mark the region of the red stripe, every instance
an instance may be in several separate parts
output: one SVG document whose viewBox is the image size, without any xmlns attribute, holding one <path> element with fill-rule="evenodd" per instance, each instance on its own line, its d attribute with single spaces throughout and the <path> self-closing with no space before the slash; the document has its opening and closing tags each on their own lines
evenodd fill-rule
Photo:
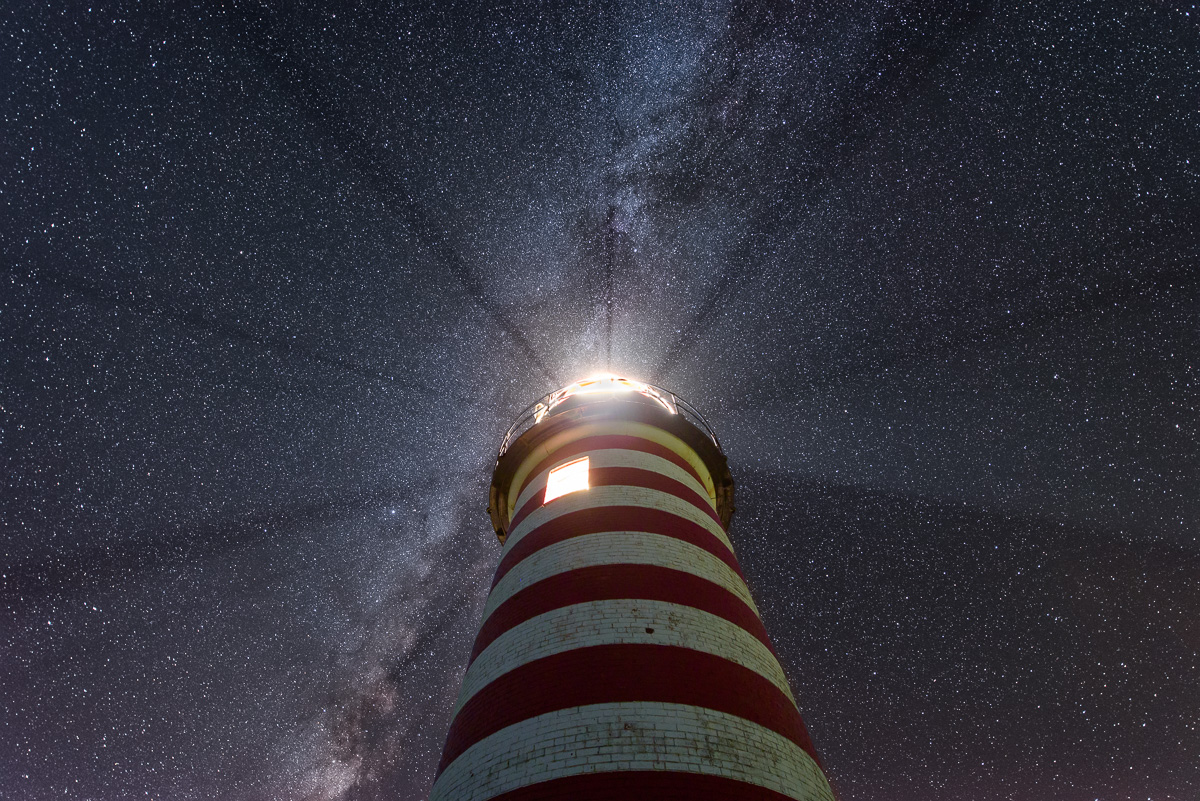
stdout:
<svg viewBox="0 0 1200 801">
<path fill-rule="evenodd" d="M 517 541 L 501 560 L 493 582 L 493 588 L 509 570 L 536 551 L 553 544 L 588 534 L 624 531 L 657 534 L 674 538 L 690 543 L 714 555 L 728 565 L 744 580 L 735 556 L 725 544 L 706 528 L 672 513 L 652 508 L 620 506 L 604 506 L 583 509 L 559 516 L 542 524 Z"/>
<path fill-rule="evenodd" d="M 693 705 L 744 718 L 788 738 L 815 758 L 815 752 L 796 707 L 776 685 L 754 671 L 714 655 L 685 648 L 636 644 L 617 644 L 580 648 L 533 660 L 494 679 L 465 703 L 451 723 L 438 774 L 473 744 L 506 727 L 544 713 L 591 704 L 625 702 L 654 702 Z"/>
<path fill-rule="evenodd" d="M 574 441 L 555 450 L 553 454 L 543 460 L 532 470 L 528 473 L 516 494 L 518 498 L 530 481 L 536 478 L 541 472 L 559 461 L 594 450 L 621 449 L 638 451 L 658 456 L 678 465 L 698 480 L 702 487 L 705 483 L 696 470 L 690 463 L 676 452 L 657 442 L 633 435 L 597 435 Z"/>
<path fill-rule="evenodd" d="M 601 486 L 630 486 L 661 491 L 687 501 L 703 511 L 719 525 L 721 522 L 708 497 L 697 492 L 683 483 L 655 471 L 629 467 L 598 467 L 589 469 L 588 483 L 590 488 Z M 513 531 L 530 513 L 544 505 L 544 488 L 527 500 L 513 517 L 508 530 Z"/>
<path fill-rule="evenodd" d="M 545 612 L 584 602 L 622 599 L 637 599 L 667 602 L 695 608 L 723 618 L 752 634 L 774 652 L 766 631 L 757 614 L 737 595 L 711 581 L 683 571 L 653 565 L 614 564 L 587 567 L 556 574 L 522 589 L 501 603 L 485 621 L 478 634 L 470 656 L 471 662 L 501 634 Z"/>
<path fill-rule="evenodd" d="M 570 798 L 574 801 L 611 801 L 616 798 L 625 801 L 795 801 L 792 797 L 755 785 L 720 776 L 670 771 L 613 771 L 601 773 L 588 773 L 562 777 L 521 787 L 494 797 L 490 801 L 559 801 Z"/>
</svg>

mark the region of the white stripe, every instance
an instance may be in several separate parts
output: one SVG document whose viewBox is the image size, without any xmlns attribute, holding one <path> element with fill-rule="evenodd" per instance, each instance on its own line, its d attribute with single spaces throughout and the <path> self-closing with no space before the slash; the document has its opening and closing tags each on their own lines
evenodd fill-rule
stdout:
<svg viewBox="0 0 1200 801">
<path fill-rule="evenodd" d="M 715 502 L 709 495 L 707 491 L 693 475 L 676 464 L 662 457 L 641 451 L 626 449 L 600 449 L 579 453 L 561 460 L 565 462 L 585 457 L 590 458 L 590 469 L 613 467 L 623 467 L 643 469 L 655 472 L 680 482 L 697 493 L 702 498 L 708 498 L 711 506 L 715 510 Z M 515 505 L 516 510 L 520 510 L 530 498 L 544 489 L 548 474 L 558 464 L 553 464 L 534 478 L 521 493 Z"/>
<path fill-rule="evenodd" d="M 732 552 L 732 547 L 722 527 L 699 507 L 692 503 L 669 493 L 649 488 L 626 486 L 600 486 L 562 496 L 534 510 L 509 532 L 504 545 L 503 554 L 507 554 L 526 534 L 541 525 L 563 515 L 584 509 L 612 506 L 627 506 L 657 509 L 679 516 L 708 530 Z"/>
<path fill-rule="evenodd" d="M 628 702 L 573 707 L 530 718 L 503 729 L 475 743 L 446 768 L 433 787 L 429 801 L 482 801 L 518 788 L 566 776 L 617 771 L 675 771 L 719 776 L 761 786 L 795 799 L 807 801 L 833 801 L 833 794 L 823 773 L 810 756 L 787 738 L 743 718 L 690 705 L 643 702 Z"/>
<path fill-rule="evenodd" d="M 662 445 L 680 456 L 692 466 L 707 488 L 706 495 L 715 498 L 715 489 L 708 467 L 693 449 L 676 436 L 659 427 L 638 422 L 609 420 L 605 421 L 577 421 L 570 427 L 543 440 L 521 463 L 513 475 L 508 490 L 506 500 L 510 517 L 516 512 L 515 497 L 528 475 L 545 457 L 555 453 L 572 443 L 592 436 L 631 436 Z"/>
<path fill-rule="evenodd" d="M 618 644 L 646 644 L 682 647 L 717 656 L 752 670 L 770 681 L 795 703 L 788 682 L 776 658 L 758 638 L 736 624 L 714 614 L 681 604 L 641 599 L 611 599 L 570 605 L 538 615 L 507 631 L 490 643 L 471 665 L 464 678 L 454 714 L 476 693 L 498 677 L 533 660 L 584 647 Z"/>
<path fill-rule="evenodd" d="M 631 564 L 654 565 L 690 573 L 725 588 L 743 600 L 757 615 L 757 609 L 743 580 L 730 566 L 709 552 L 689 543 L 669 536 L 637 532 L 601 532 L 564 540 L 539 550 L 514 565 L 493 588 L 486 601 L 482 621 L 486 621 L 493 611 L 516 592 L 541 580 L 566 571 L 601 565 Z"/>
</svg>

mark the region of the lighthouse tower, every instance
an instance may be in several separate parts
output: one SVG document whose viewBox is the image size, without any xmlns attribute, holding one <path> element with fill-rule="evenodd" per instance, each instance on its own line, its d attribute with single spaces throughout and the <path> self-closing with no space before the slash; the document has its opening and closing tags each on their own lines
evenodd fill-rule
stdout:
<svg viewBox="0 0 1200 801">
<path fill-rule="evenodd" d="M 528 409 L 506 434 L 491 486 L 489 513 L 503 549 L 454 713 L 431 798 L 435 801 L 661 799 L 830 799 L 834 798 L 737 562 L 727 531 L 733 508 L 733 482 L 716 437 L 692 407 L 665 390 L 606 375 L 557 390 Z"/>
</svg>

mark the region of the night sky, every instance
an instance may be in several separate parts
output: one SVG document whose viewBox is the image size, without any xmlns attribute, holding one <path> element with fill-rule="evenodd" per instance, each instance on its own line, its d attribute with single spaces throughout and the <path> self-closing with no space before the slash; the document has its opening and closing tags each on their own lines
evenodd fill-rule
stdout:
<svg viewBox="0 0 1200 801">
<path fill-rule="evenodd" d="M 723 441 L 739 491 L 731 535 L 816 744 L 843 801 L 1200 799 L 1200 527 L 1197 369 L 1200 349 L 1200 10 L 1187 3 L 1044 3 L 579 3 L 572 8 L 419 2 L 326 10 L 250 2 L 167 12 L 98 3 L 8 4 L 0 14 L 0 611 L 0 799 L 417 799 L 427 794 L 499 549 L 485 512 L 491 467 L 504 429 L 538 395 L 604 369 L 670 388 L 700 408 Z"/>
</svg>

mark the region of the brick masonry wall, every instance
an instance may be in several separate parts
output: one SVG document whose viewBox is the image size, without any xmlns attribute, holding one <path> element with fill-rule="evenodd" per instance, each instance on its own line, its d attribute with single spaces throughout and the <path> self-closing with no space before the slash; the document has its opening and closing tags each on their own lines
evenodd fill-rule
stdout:
<svg viewBox="0 0 1200 801">
<path fill-rule="evenodd" d="M 579 510 L 614 506 L 619 507 L 633 507 L 663 511 L 707 529 L 733 553 L 732 547 L 724 530 L 711 513 L 688 500 L 658 489 L 635 486 L 598 486 L 585 491 L 568 494 L 534 510 L 510 530 L 504 546 L 504 551 L 511 550 L 525 535 L 557 517 Z"/>
<path fill-rule="evenodd" d="M 476 743 L 442 773 L 430 800 L 482 801 L 516 788 L 571 775 L 626 771 L 671 771 L 723 777 L 754 786 L 765 787 L 789 798 L 832 801 L 833 797 L 820 769 L 808 754 L 786 738 L 742 718 L 694 706 L 652 702 L 598 704 L 555 711 L 525 720 Z M 735 785 L 725 798 L 739 798 Z"/>
<path fill-rule="evenodd" d="M 728 589 L 753 607 L 753 602 L 745 584 L 729 565 L 701 548 L 673 537 L 637 532 L 604 532 L 578 537 L 546 547 L 518 563 L 495 585 L 485 604 L 484 621 L 498 605 L 518 590 L 535 582 L 566 571 L 595 565 L 642 564 L 656 565 L 694 574 Z"/>
<path fill-rule="evenodd" d="M 757 637 L 768 649 L 772 647 L 762 622 L 746 600 L 725 587 L 689 572 L 647 564 L 600 564 L 557 573 L 522 587 L 502 601 L 486 619 L 479 632 L 471 656 L 472 661 L 500 635 L 524 621 L 553 610 L 589 602 L 627 598 L 681 604 L 721 617 Z"/>
<path fill-rule="evenodd" d="M 531 476 L 553 464 L 557 464 L 588 451 L 610 449 L 634 449 L 662 456 L 691 472 L 709 489 L 709 495 L 713 496 L 714 483 L 702 461 L 689 447 L 676 437 L 660 428 L 641 423 L 583 423 L 548 439 L 514 472 L 508 497 L 510 515 L 514 511 L 516 498 Z"/>
<path fill-rule="evenodd" d="M 607 427 L 589 426 L 586 436 L 563 436 L 558 447 L 531 457 L 510 497 L 514 514 L 453 719 L 432 799 L 527 799 L 625 797 L 657 797 L 644 788 L 656 787 L 661 798 L 829 799 L 833 797 L 719 518 L 702 461 L 671 436 L 611 422 Z M 589 458 L 589 488 L 543 502 L 547 474 L 557 465 L 584 456 Z"/>
<path fill-rule="evenodd" d="M 497 677 L 529 661 L 576 648 L 623 643 L 656 644 L 692 649 L 719 656 L 760 673 L 769 679 L 791 699 L 792 695 L 786 679 L 773 654 L 756 636 L 723 618 L 684 605 L 639 599 L 615 599 L 588 602 L 554 610 L 528 620 L 501 635 L 473 661 L 464 679 L 456 711 L 476 692 Z"/>
<path fill-rule="evenodd" d="M 715 502 L 693 472 L 661 455 L 625 448 L 613 448 L 600 450 L 580 450 L 571 458 L 579 458 L 585 455 L 591 460 L 591 469 L 618 468 L 635 468 L 652 471 L 682 484 L 701 498 L 708 499 L 708 504 L 715 510 Z M 570 460 L 564 456 L 554 459 L 528 481 L 516 499 L 515 508 L 519 510 L 536 495 L 540 495 L 544 490 L 550 469 L 556 464 Z"/>
</svg>

